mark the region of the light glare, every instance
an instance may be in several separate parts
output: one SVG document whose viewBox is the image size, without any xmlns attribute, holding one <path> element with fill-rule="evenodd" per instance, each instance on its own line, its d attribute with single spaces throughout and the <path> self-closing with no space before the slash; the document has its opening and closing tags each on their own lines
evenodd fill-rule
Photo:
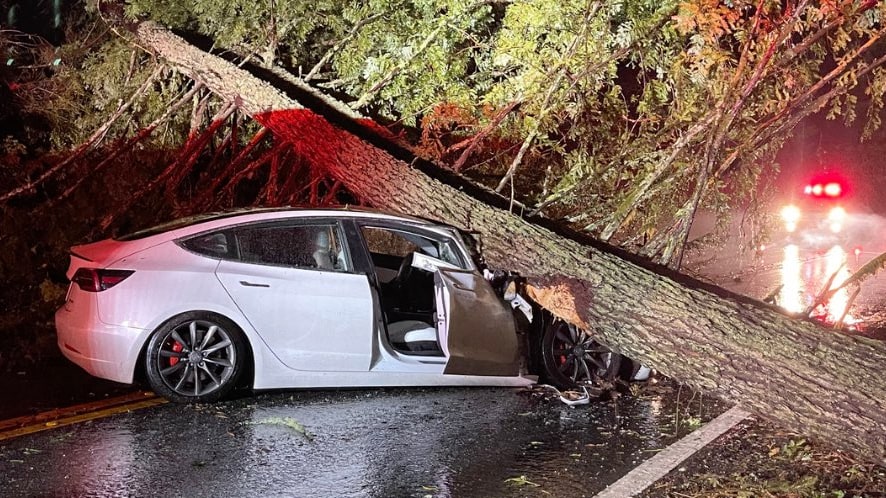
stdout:
<svg viewBox="0 0 886 498">
<path fill-rule="evenodd" d="M 832 197 L 837 197 L 842 193 L 842 189 L 840 184 L 832 182 L 825 185 L 824 190 L 825 195 Z"/>
</svg>

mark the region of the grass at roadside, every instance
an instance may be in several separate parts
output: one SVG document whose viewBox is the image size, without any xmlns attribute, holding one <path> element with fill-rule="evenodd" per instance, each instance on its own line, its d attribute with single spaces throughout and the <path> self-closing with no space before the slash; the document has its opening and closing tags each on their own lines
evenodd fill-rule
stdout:
<svg viewBox="0 0 886 498">
<path fill-rule="evenodd" d="M 797 498 L 849 498 L 853 497 L 876 498 L 886 497 L 886 468 L 866 463 L 855 457 L 832 449 L 821 443 L 813 443 L 794 433 L 784 431 L 769 423 L 751 417 L 692 457 L 644 492 L 640 497 L 699 498 L 730 497 L 739 498 L 774 497 Z"/>
</svg>

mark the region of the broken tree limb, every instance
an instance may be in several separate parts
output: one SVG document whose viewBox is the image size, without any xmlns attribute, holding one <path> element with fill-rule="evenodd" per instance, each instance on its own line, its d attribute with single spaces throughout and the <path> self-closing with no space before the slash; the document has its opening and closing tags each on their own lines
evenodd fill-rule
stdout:
<svg viewBox="0 0 886 498">
<path fill-rule="evenodd" d="M 241 180 L 255 173 L 258 168 L 270 162 L 281 153 L 283 146 L 279 145 L 267 150 L 256 159 L 240 169 L 232 176 L 223 190 L 224 195 L 229 197 L 232 196 L 234 190 Z"/>
<path fill-rule="evenodd" d="M 521 99 L 516 99 L 509 103 L 497 112 L 488 125 L 475 135 L 450 148 L 450 151 L 455 150 L 459 147 L 465 147 L 465 149 L 453 165 L 452 169 L 457 172 L 460 172 L 467 160 L 483 140 L 498 127 L 501 123 L 516 107 L 522 103 Z"/>
<path fill-rule="evenodd" d="M 208 205 L 211 197 L 220 187 L 225 180 L 227 180 L 239 171 L 241 167 L 249 158 L 251 154 L 259 145 L 263 143 L 269 132 L 266 128 L 262 128 L 255 133 L 247 144 L 242 149 L 238 150 L 236 155 L 228 161 L 227 165 L 221 172 L 214 175 L 213 182 L 208 188 L 204 189 L 203 193 L 198 200 L 197 205 Z M 229 185 L 231 189 L 234 187 Z"/>
<path fill-rule="evenodd" d="M 117 120 L 127 110 L 139 99 L 144 96 L 148 89 L 162 72 L 165 66 L 159 63 L 142 84 L 130 97 L 127 101 L 121 102 L 113 114 L 88 138 L 65 158 L 45 171 L 33 180 L 10 191 L 0 196 L 0 203 L 6 202 L 10 199 L 31 191 L 75 161 L 104 138 L 110 128 Z"/>
<path fill-rule="evenodd" d="M 132 193 L 123 203 L 123 208 L 104 217 L 99 226 L 103 232 L 111 226 L 118 216 L 130 209 L 148 193 L 154 191 L 162 184 L 166 185 L 168 198 L 174 195 L 167 191 L 175 189 L 183 176 L 190 170 L 203 148 L 215 132 L 237 107 L 233 102 L 226 102 L 214 117 L 208 128 L 201 134 L 195 137 L 191 137 L 183 146 L 177 158 L 170 163 L 163 171 L 141 190 Z M 171 178 L 178 178 L 172 182 Z"/>
<path fill-rule="evenodd" d="M 548 74 L 553 80 L 546 90 L 544 98 L 531 130 L 525 138 L 517 154 L 512 161 L 503 177 L 499 182 L 495 191 L 501 193 L 510 182 L 513 191 L 513 177 L 523 158 L 540 134 L 541 124 L 551 110 L 551 103 L 556 92 L 560 87 L 569 69 L 565 61 L 572 57 L 581 41 L 585 39 L 588 27 L 594 16 L 601 6 L 601 2 L 593 2 L 589 7 L 580 32 L 576 34 L 559 64 L 555 65 L 552 71 Z"/>
<path fill-rule="evenodd" d="M 199 82 L 195 82 L 192 88 L 174 102 L 169 105 L 162 115 L 153 121 L 147 126 L 141 129 L 133 136 L 113 148 L 98 164 L 75 180 L 72 185 L 68 186 L 63 193 L 58 196 L 53 202 L 57 202 L 65 199 L 71 195 L 89 177 L 97 173 L 113 162 L 118 157 L 125 152 L 129 151 L 132 147 L 152 134 L 154 130 L 178 111 L 180 107 L 190 100 L 199 90 L 202 86 Z"/>
<path fill-rule="evenodd" d="M 886 345 L 878 341 L 840 334 L 807 320 L 797 318 L 761 302 L 742 297 L 658 266 L 541 218 L 523 219 L 495 206 L 506 206 L 507 201 L 420 160 L 412 160 L 399 149 L 388 148 L 364 127 L 351 124 L 339 117 L 318 115 L 280 90 L 223 60 L 206 53 L 155 24 L 143 22 L 136 27 L 137 41 L 239 107 L 292 146 L 297 156 L 313 162 L 359 198 L 376 207 L 439 219 L 478 232 L 488 261 L 494 266 L 514 270 L 526 276 L 535 299 L 554 314 L 589 330 L 614 349 L 659 370 L 681 382 L 739 404 L 765 418 L 812 437 L 828 441 L 863 458 L 886 465 L 886 389 L 878 371 L 886 359 Z"/>
<path fill-rule="evenodd" d="M 389 11 L 383 11 L 371 15 L 358 21 L 351 29 L 349 33 L 341 39 L 336 42 L 321 58 L 303 78 L 303 81 L 307 82 L 311 81 L 344 46 L 345 44 L 358 35 L 363 27 L 389 14 Z"/>
<path fill-rule="evenodd" d="M 217 131 L 224 125 L 229 117 L 236 109 L 236 105 L 232 102 L 226 102 L 216 113 L 212 118 L 209 125 L 199 133 L 192 129 L 188 140 L 178 158 L 167 168 L 168 174 L 165 181 L 165 187 L 169 203 L 175 203 L 175 193 L 178 186 L 191 171 L 206 147 L 212 140 Z"/>
</svg>

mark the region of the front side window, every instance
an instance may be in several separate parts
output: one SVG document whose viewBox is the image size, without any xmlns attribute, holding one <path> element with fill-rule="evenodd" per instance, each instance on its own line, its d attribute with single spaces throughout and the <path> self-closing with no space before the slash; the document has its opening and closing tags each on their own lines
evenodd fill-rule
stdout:
<svg viewBox="0 0 886 498">
<path fill-rule="evenodd" d="M 455 242 L 450 239 L 438 239 L 408 231 L 386 228 L 366 226 L 362 228 L 363 237 L 371 254 L 396 257 L 401 259 L 414 252 L 426 255 L 446 262 L 463 269 L 467 269 L 466 263 L 463 259 Z"/>
<path fill-rule="evenodd" d="M 336 224 L 306 224 L 304 225 L 276 225 L 238 228 L 235 232 L 241 261 L 249 263 L 305 268 L 329 271 L 350 271 L 340 233 Z"/>
</svg>

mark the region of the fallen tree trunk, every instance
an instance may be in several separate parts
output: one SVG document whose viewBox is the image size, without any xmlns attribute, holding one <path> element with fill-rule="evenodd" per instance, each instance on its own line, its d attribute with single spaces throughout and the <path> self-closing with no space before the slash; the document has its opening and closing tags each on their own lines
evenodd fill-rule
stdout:
<svg viewBox="0 0 886 498">
<path fill-rule="evenodd" d="M 684 277 L 567 230 L 528 221 L 492 205 L 502 201 L 440 171 L 445 183 L 425 175 L 433 166 L 407 163 L 397 150 L 385 150 L 373 136 L 341 118 L 317 114 L 277 88 L 226 61 L 206 53 L 153 23 L 142 23 L 134 29 L 139 43 L 243 110 L 280 138 L 290 142 L 296 154 L 320 166 L 366 203 L 377 207 L 442 220 L 479 233 L 487 260 L 495 267 L 515 270 L 527 277 L 535 300 L 557 316 L 593 332 L 614 349 L 639 360 L 684 383 L 733 402 L 793 430 L 828 441 L 867 460 L 886 465 L 886 389 L 877 371 L 886 361 L 886 343 L 844 335 L 781 312 L 775 308 Z"/>
</svg>

